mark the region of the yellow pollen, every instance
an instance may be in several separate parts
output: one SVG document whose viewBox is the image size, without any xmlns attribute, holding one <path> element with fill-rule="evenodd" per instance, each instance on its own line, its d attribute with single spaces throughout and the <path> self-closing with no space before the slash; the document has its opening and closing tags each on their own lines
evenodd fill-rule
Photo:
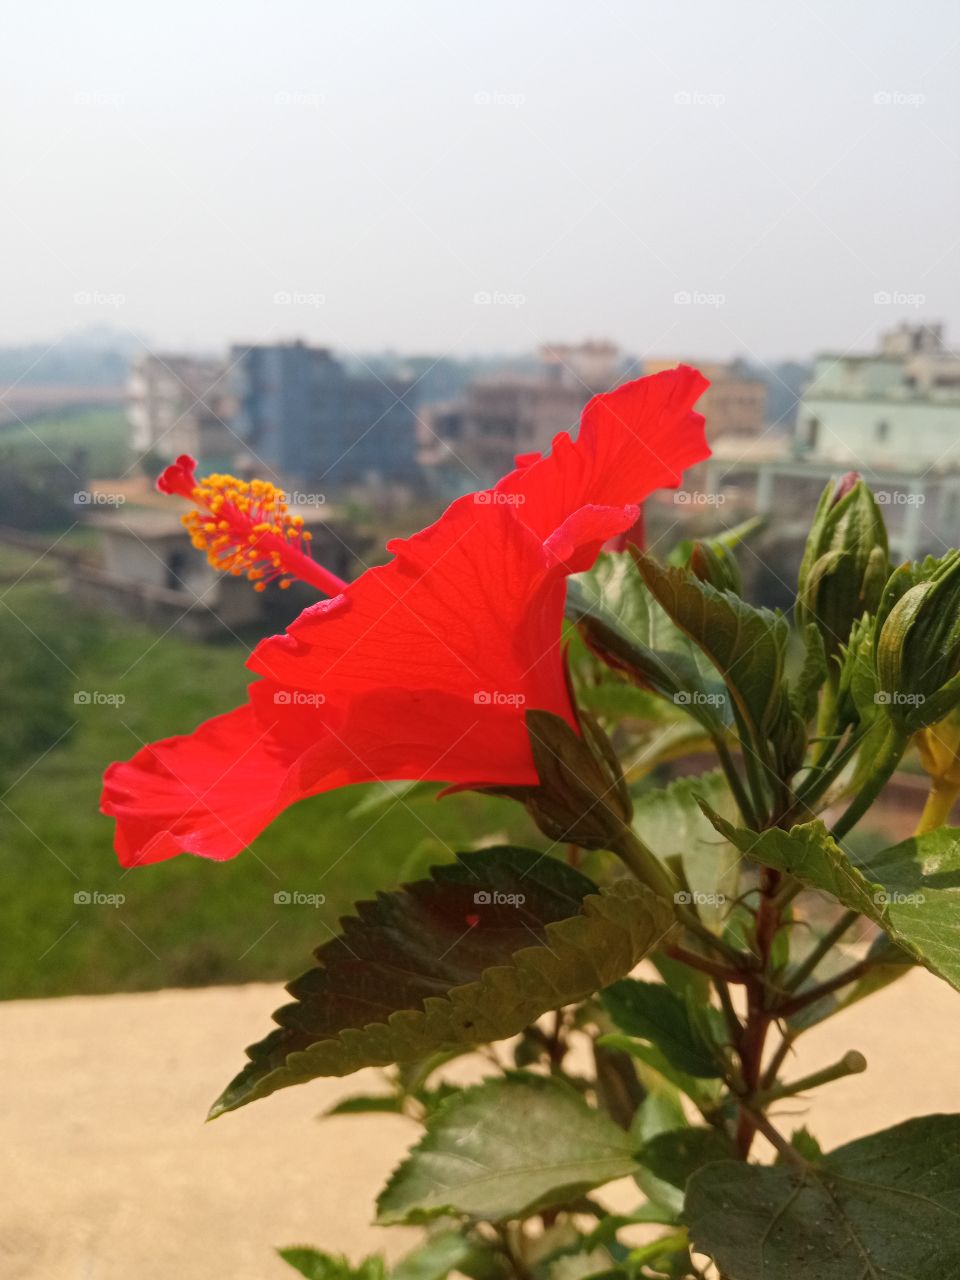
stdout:
<svg viewBox="0 0 960 1280">
<path fill-rule="evenodd" d="M 235 576 L 245 575 L 257 591 L 262 591 L 270 581 L 278 580 L 279 588 L 288 589 L 294 581 L 284 563 L 287 545 L 300 552 L 311 535 L 303 527 L 303 516 L 290 514 L 283 491 L 265 480 L 244 481 L 226 474 L 212 474 L 196 485 L 192 495 L 199 508 L 182 517 L 194 547 L 205 552 L 212 567 Z"/>
</svg>

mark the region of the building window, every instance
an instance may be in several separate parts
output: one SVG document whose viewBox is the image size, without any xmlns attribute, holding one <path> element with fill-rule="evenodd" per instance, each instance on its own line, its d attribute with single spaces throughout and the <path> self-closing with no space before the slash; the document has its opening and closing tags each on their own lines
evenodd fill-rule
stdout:
<svg viewBox="0 0 960 1280">
<path fill-rule="evenodd" d="M 807 445 L 810 450 L 815 450 L 817 447 L 820 428 L 820 423 L 818 419 L 814 417 L 809 419 L 807 426 Z"/>
<path fill-rule="evenodd" d="M 168 590 L 186 590 L 186 584 L 183 579 L 183 575 L 188 572 L 189 564 L 189 557 L 185 551 L 178 549 L 174 549 L 169 552 L 166 559 L 165 571 L 165 585 Z"/>
<path fill-rule="evenodd" d="M 889 437 L 889 422 L 882 420 L 875 425 L 875 439 L 877 443 L 885 443 Z"/>
</svg>

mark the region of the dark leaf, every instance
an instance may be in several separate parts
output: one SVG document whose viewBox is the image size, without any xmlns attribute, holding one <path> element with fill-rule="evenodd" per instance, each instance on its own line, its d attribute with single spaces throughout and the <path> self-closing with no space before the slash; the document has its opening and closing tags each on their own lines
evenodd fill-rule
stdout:
<svg viewBox="0 0 960 1280">
<path fill-rule="evenodd" d="M 212 1116 L 318 1076 L 343 1076 L 366 1066 L 410 1062 L 443 1050 L 500 1040 L 515 1034 L 546 1011 L 579 1001 L 629 971 L 671 930 L 672 907 L 634 880 L 624 880 L 601 892 L 585 876 L 556 859 L 531 850 L 505 847 L 461 855 L 456 862 L 433 869 L 432 877 L 357 906 L 357 915 L 343 920 L 341 933 L 317 949 L 318 966 L 287 987 L 297 1002 L 277 1011 L 278 1029 L 248 1051 L 250 1062 L 212 1108 Z"/>
</svg>

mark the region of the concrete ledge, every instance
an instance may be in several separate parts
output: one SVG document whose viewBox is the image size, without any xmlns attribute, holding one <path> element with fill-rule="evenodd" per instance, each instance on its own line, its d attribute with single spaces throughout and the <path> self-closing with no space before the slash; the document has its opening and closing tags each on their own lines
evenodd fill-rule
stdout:
<svg viewBox="0 0 960 1280">
<path fill-rule="evenodd" d="M 205 1109 L 242 1063 L 242 1047 L 260 1037 L 285 994 L 273 985 L 0 1003 L 5 1138 L 0 1163 L 5 1193 L 0 1204 L 0 1273 L 9 1280 L 290 1280 L 294 1273 L 273 1254 L 274 1246 L 309 1243 L 356 1257 L 381 1248 L 394 1258 L 416 1240 L 416 1232 L 370 1227 L 375 1195 L 418 1131 L 411 1122 L 392 1116 L 348 1117 L 316 1123 L 315 1115 L 338 1098 L 378 1084 L 375 1072 L 293 1088 L 205 1126 Z M 956 1064 L 960 1051 L 957 993 L 924 971 L 919 971 L 802 1038 L 800 1055 L 788 1075 L 797 1077 L 834 1061 L 850 1048 L 862 1049 L 871 1065 L 867 1075 L 826 1086 L 807 1116 L 804 1102 L 790 1100 L 787 1128 L 807 1123 L 827 1147 L 904 1120 L 912 1110 L 905 1086 L 913 1088 L 917 1112 L 960 1111 Z"/>
</svg>

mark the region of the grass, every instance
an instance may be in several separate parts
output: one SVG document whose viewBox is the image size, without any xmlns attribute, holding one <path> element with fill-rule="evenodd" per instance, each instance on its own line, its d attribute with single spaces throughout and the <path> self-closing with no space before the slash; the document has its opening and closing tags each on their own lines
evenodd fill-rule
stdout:
<svg viewBox="0 0 960 1280">
<path fill-rule="evenodd" d="M 112 823 L 97 813 L 101 771 L 112 759 L 129 757 L 143 741 L 183 731 L 240 701 L 247 679 L 241 647 L 197 644 L 172 633 L 164 636 L 120 619 L 86 617 L 47 584 L 22 584 L 0 594 L 0 715 L 8 729 L 0 759 L 0 844 L 7 922 L 0 934 L 0 964 L 7 998 L 148 989 L 294 977 L 309 966 L 311 949 L 325 939 L 354 901 L 413 877 L 490 830 L 528 843 L 535 839 L 520 808 L 509 802 L 465 794 L 436 801 L 432 787 L 399 797 L 381 788 L 350 788 L 305 801 L 282 816 L 252 847 L 231 862 L 218 864 L 187 856 L 125 873 L 111 849 Z M 274 894 L 295 891 L 327 897 L 320 908 L 277 904 Z M 122 695 L 122 704 L 73 702 L 79 690 Z M 119 905 L 76 902 L 77 894 L 124 895 Z"/>
<path fill-rule="evenodd" d="M 27 424 L 14 424 L 0 428 L 0 455 L 23 465 L 58 462 L 73 467 L 75 453 L 79 448 L 85 451 L 85 468 L 92 477 L 118 476 L 125 471 L 131 460 L 129 441 L 130 428 L 123 409 L 94 409 L 37 419 Z"/>
</svg>

